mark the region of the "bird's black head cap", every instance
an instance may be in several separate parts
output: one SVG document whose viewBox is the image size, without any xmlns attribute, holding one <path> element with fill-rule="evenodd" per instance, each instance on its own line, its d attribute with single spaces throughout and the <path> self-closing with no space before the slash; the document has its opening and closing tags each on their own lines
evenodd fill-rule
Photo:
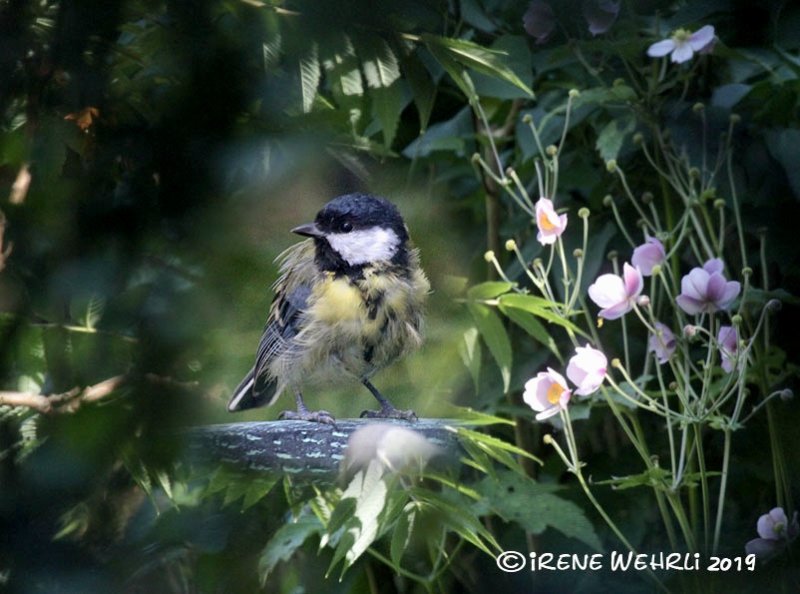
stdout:
<svg viewBox="0 0 800 594">
<path fill-rule="evenodd" d="M 397 239 L 396 250 L 391 259 L 391 264 L 404 269 L 408 263 L 408 251 L 406 246 L 408 239 L 408 231 L 397 207 L 384 198 L 364 193 L 355 193 L 340 196 L 331 200 L 318 212 L 313 225 L 314 233 L 300 232 L 315 237 L 317 263 L 322 269 L 350 276 L 360 276 L 366 263 L 354 264 L 343 259 L 340 253 L 333 249 L 326 238 L 332 235 L 342 237 L 357 232 L 379 228 L 391 230 Z M 307 226 L 300 229 L 307 230 Z"/>
<path fill-rule="evenodd" d="M 315 219 L 315 223 L 319 229 L 327 233 L 338 233 L 375 227 L 381 227 L 393 230 L 403 243 L 408 240 L 408 235 L 406 227 L 399 211 L 396 206 L 384 198 L 364 193 L 354 193 L 340 196 L 331 200 L 320 210 Z"/>
</svg>

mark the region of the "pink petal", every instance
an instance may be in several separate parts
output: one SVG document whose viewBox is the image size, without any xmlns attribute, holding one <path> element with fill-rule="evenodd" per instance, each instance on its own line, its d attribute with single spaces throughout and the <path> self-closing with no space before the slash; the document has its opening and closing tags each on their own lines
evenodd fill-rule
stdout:
<svg viewBox="0 0 800 594">
<path fill-rule="evenodd" d="M 640 271 L 629 264 L 625 262 L 623 269 L 624 282 L 626 295 L 629 298 L 637 297 L 643 289 L 644 284 L 643 277 Z"/>
<path fill-rule="evenodd" d="M 613 274 L 604 274 L 597 278 L 595 282 L 589 286 L 588 291 L 589 296 L 600 308 L 606 308 L 625 301 L 626 297 L 625 288 L 621 278 Z"/>
<path fill-rule="evenodd" d="M 757 522 L 757 531 L 760 537 L 769 540 L 777 540 L 777 536 L 774 529 L 775 522 L 771 514 L 765 514 L 760 516 Z"/>
<path fill-rule="evenodd" d="M 701 50 L 714 41 L 715 35 L 715 31 L 714 27 L 710 25 L 706 25 L 691 35 L 688 40 L 689 44 L 694 51 L 699 51 Z"/>
<path fill-rule="evenodd" d="M 722 295 L 718 302 L 718 306 L 722 309 L 726 309 L 739 294 L 741 289 L 741 284 L 737 281 L 728 281 L 726 284 Z"/>
<path fill-rule="evenodd" d="M 698 301 L 705 301 L 706 297 L 709 280 L 709 273 L 701 268 L 694 268 L 686 275 L 681 279 L 681 294 Z"/>
<path fill-rule="evenodd" d="M 657 42 L 653 44 L 648 48 L 647 53 L 650 57 L 662 57 L 672 52 L 675 48 L 675 42 L 671 39 L 664 39 L 664 40 Z"/>
<path fill-rule="evenodd" d="M 677 45 L 671 56 L 671 61 L 674 63 L 682 63 L 687 61 L 691 59 L 694 52 L 690 44 L 685 42 Z"/>
<path fill-rule="evenodd" d="M 713 258 L 705 262 L 701 268 L 710 274 L 712 274 L 716 272 L 722 274 L 724 269 L 724 264 L 722 260 L 718 258 Z"/>
<path fill-rule="evenodd" d="M 631 302 L 626 300 L 609 307 L 601 310 L 598 315 L 605 319 L 612 320 L 620 318 L 631 310 L 633 306 Z"/>
<path fill-rule="evenodd" d="M 558 414 L 561 407 L 557 406 L 552 406 L 539 413 L 535 416 L 536 420 L 540 421 L 549 418 Z"/>
<path fill-rule="evenodd" d="M 725 278 L 720 273 L 714 273 L 710 275 L 706 289 L 706 300 L 717 305 L 725 292 L 726 282 Z"/>
<path fill-rule="evenodd" d="M 676 298 L 677 303 L 687 314 L 694 315 L 701 313 L 704 309 L 706 303 L 683 294 Z"/>
</svg>

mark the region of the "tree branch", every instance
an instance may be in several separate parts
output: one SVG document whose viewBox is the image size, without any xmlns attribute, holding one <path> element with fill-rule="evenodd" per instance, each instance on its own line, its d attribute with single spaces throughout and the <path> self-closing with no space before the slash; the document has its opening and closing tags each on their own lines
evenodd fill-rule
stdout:
<svg viewBox="0 0 800 594">
<path fill-rule="evenodd" d="M 460 449 L 454 428 L 459 422 L 447 419 L 424 419 L 414 422 L 391 420 L 342 419 L 337 421 L 335 426 L 299 421 L 246 422 L 223 424 L 194 428 L 187 433 L 186 443 L 190 460 L 200 463 L 226 463 L 242 470 L 270 473 L 278 472 L 296 477 L 327 481 L 334 480 L 338 476 L 347 453 L 348 442 L 352 434 L 358 429 L 378 423 L 414 431 L 438 448 L 441 457 L 451 457 Z"/>
</svg>

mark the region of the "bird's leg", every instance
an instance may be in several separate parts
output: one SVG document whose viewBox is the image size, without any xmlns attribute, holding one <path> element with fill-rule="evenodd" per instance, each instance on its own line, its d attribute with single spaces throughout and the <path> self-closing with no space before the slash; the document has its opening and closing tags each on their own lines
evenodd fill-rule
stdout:
<svg viewBox="0 0 800 594">
<path fill-rule="evenodd" d="M 335 418 L 328 412 L 323 410 L 310 412 L 304 403 L 301 391 L 295 388 L 295 394 L 297 411 L 284 411 L 280 413 L 279 418 L 283 420 L 300 420 L 327 424 L 335 426 Z"/>
<path fill-rule="evenodd" d="M 400 419 L 410 421 L 417 421 L 417 416 L 412 410 L 399 410 L 392 405 L 378 390 L 372 383 L 365 379 L 362 382 L 378 401 L 381 408 L 377 411 L 366 410 L 361 413 L 360 417 L 373 418 L 389 418 Z"/>
</svg>

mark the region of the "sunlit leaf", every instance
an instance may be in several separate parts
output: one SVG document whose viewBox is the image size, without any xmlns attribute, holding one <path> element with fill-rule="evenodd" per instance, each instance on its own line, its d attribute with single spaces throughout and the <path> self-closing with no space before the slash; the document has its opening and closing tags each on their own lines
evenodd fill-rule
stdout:
<svg viewBox="0 0 800 594">
<path fill-rule="evenodd" d="M 443 56 L 447 56 L 452 60 L 483 74 L 501 79 L 514 85 L 526 93 L 529 97 L 533 97 L 533 92 L 507 65 L 504 60 L 506 52 L 489 49 L 467 40 L 442 37 L 425 33 L 422 37 L 428 48 L 440 61 Z M 446 64 L 441 64 L 452 75 Z"/>
<path fill-rule="evenodd" d="M 478 330 L 475 328 L 470 328 L 462 334 L 462 339 L 458 344 L 458 351 L 462 361 L 469 371 L 477 393 L 479 389 L 480 371 L 482 358 L 480 345 L 478 341 Z"/>
<path fill-rule="evenodd" d="M 318 87 L 321 77 L 321 70 L 319 61 L 317 44 L 312 44 L 310 49 L 306 55 L 300 58 L 299 63 L 299 70 L 301 87 L 302 105 L 303 111 L 307 113 L 311 111 L 316 96 L 318 91 Z"/>
<path fill-rule="evenodd" d="M 491 299 L 507 292 L 514 286 L 513 283 L 501 281 L 487 281 L 471 287 L 467 292 L 467 297 L 472 300 L 484 300 Z"/>
<path fill-rule="evenodd" d="M 510 294 L 499 297 L 498 301 L 498 305 L 501 311 L 506 312 L 509 307 L 526 311 L 549 322 L 560 326 L 576 334 L 583 336 L 588 336 L 572 322 L 551 311 L 553 304 L 547 300 L 531 295 Z"/>
<path fill-rule="evenodd" d="M 506 393 L 510 387 L 512 357 L 512 348 L 507 332 L 502 322 L 495 312 L 488 306 L 477 303 L 467 303 L 468 307 L 476 326 L 500 370 L 503 381 L 503 389 Z"/>
<path fill-rule="evenodd" d="M 533 337 L 541 344 L 547 347 L 557 358 L 563 364 L 563 358 L 553 337 L 549 334 L 545 328 L 536 318 L 533 314 L 524 310 L 511 307 L 502 308 L 503 313 L 516 324 L 522 328 Z"/>
</svg>

